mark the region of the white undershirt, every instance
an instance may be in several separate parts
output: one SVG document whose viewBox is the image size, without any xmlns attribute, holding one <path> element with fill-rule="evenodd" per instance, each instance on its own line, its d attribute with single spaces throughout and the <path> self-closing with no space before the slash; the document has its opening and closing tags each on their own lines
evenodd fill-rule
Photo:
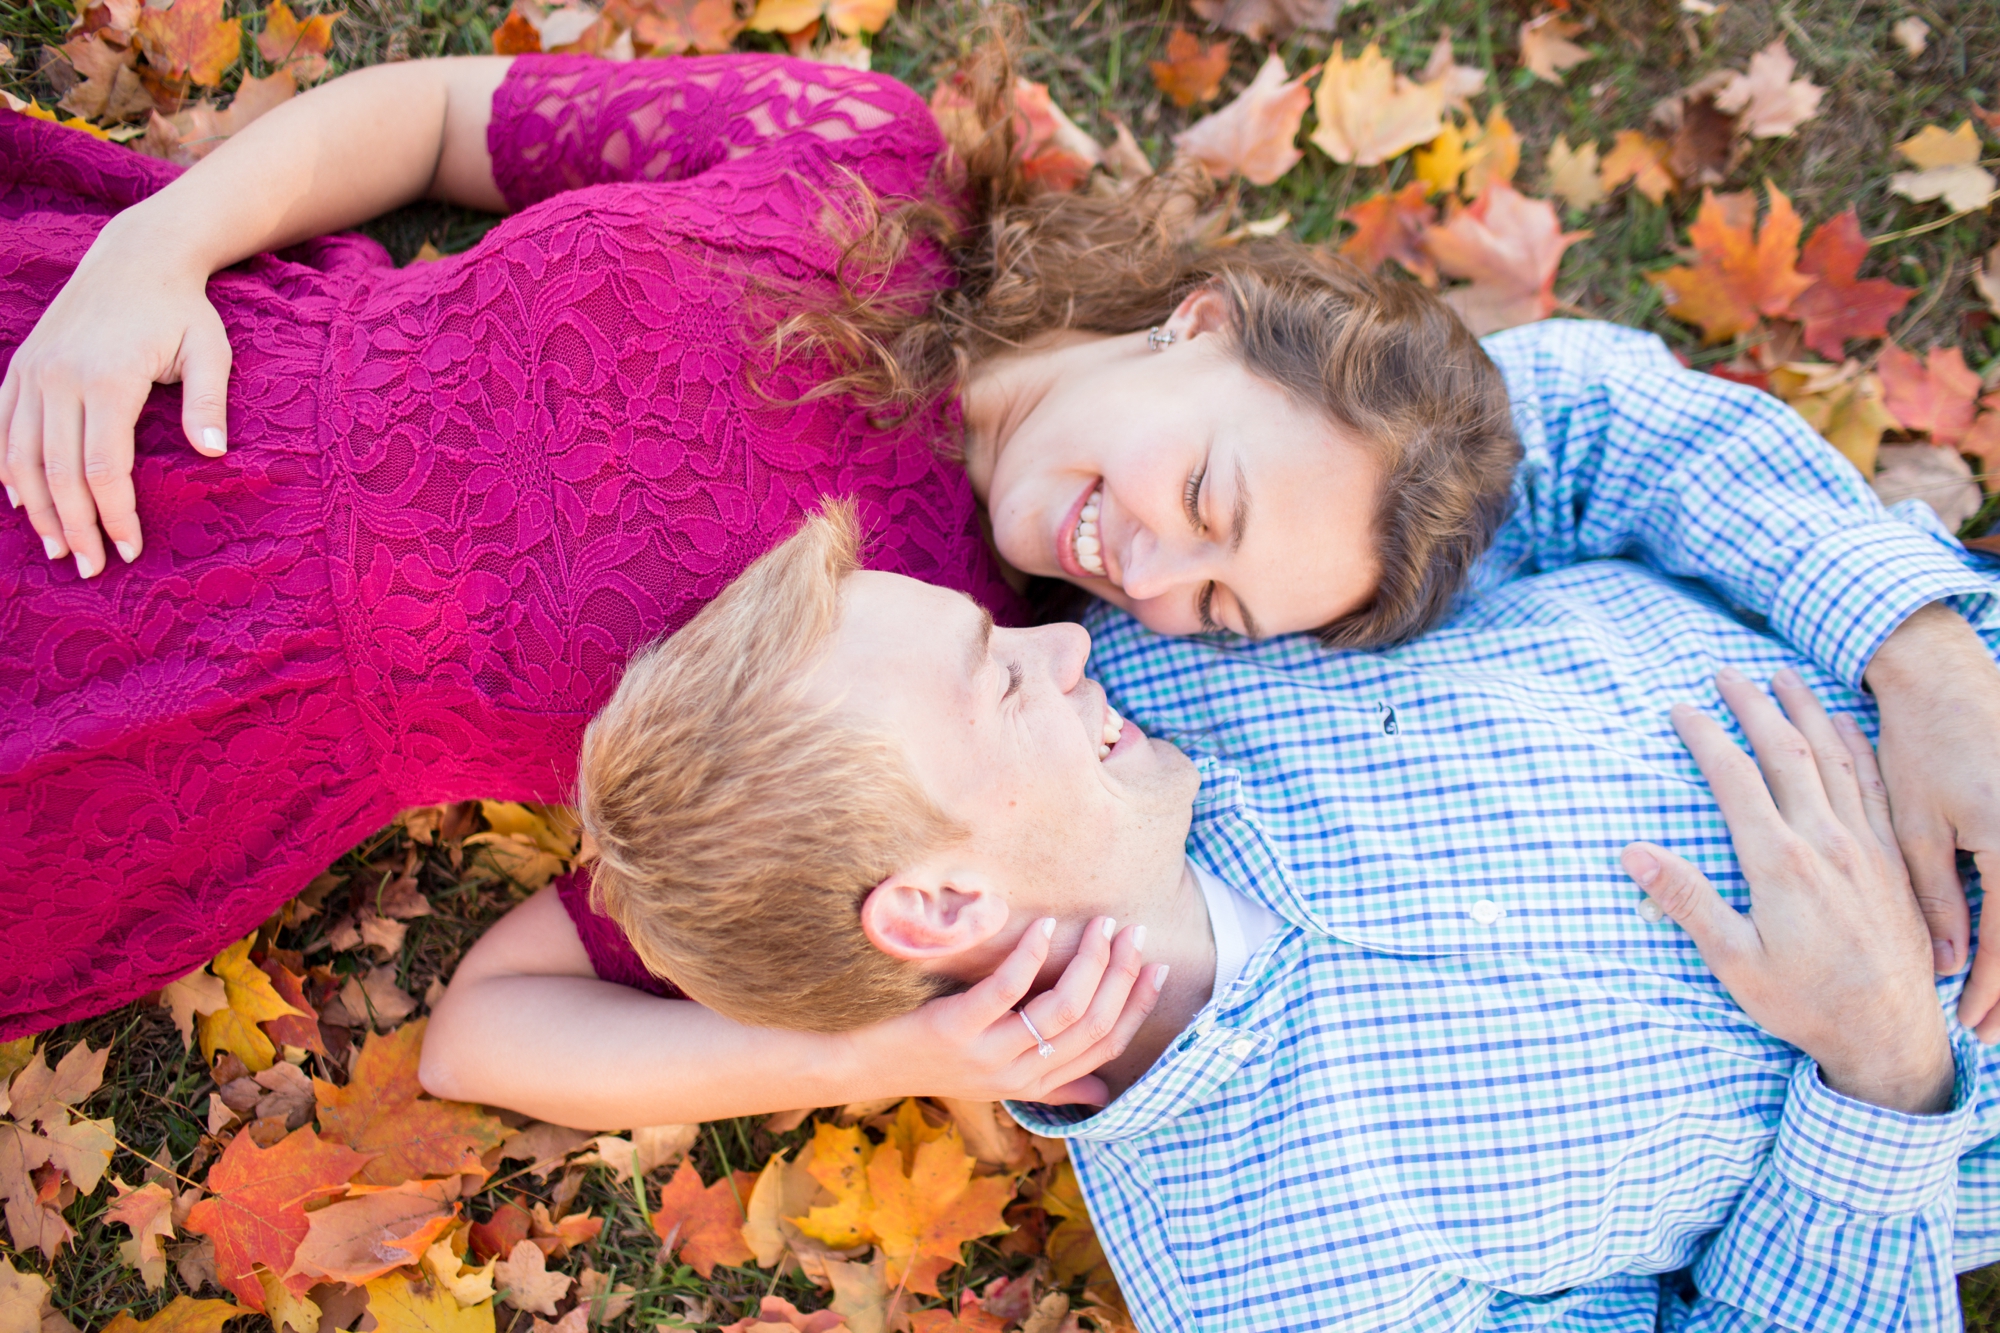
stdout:
<svg viewBox="0 0 2000 1333">
<path fill-rule="evenodd" d="M 1190 858 L 1188 862 L 1202 891 L 1208 912 L 1216 949 L 1215 977 L 1212 995 L 1219 996 L 1239 975 L 1251 955 L 1277 927 L 1278 919 L 1269 910 L 1247 898 Z"/>
</svg>

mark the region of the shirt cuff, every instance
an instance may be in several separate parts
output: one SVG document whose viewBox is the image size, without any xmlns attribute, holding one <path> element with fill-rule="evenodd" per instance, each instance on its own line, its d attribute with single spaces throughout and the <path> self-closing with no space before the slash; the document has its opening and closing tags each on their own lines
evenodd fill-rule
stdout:
<svg viewBox="0 0 2000 1333">
<path fill-rule="evenodd" d="M 1905 1114 L 1851 1099 L 1826 1087 L 1815 1060 L 1802 1060 L 1793 1076 L 1773 1149 L 1773 1164 L 1778 1174 L 1796 1188 L 1857 1214 L 1882 1216 L 1920 1213 L 1931 1207 L 1942 1193 L 1955 1187 L 1959 1159 L 1977 1098 L 1981 1060 L 1977 1039 L 1963 1030 L 1954 1038 L 1955 1082 L 1952 1110 L 1936 1115 Z"/>
<path fill-rule="evenodd" d="M 1779 587 L 1769 619 L 1772 629 L 1825 669 L 1857 689 L 1878 647 L 1908 616 L 1929 603 L 1956 598 L 1992 599 L 1999 591 L 1993 582 L 1968 569 L 1944 542 L 1892 517 L 1830 534 L 1805 549 Z M 1962 600 L 1956 608 L 1967 613 L 1975 608 Z"/>
</svg>

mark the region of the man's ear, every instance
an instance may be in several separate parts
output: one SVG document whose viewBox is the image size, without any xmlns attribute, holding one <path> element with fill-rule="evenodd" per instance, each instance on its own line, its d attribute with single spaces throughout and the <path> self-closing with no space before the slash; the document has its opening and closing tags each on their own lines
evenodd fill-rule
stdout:
<svg viewBox="0 0 2000 1333">
<path fill-rule="evenodd" d="M 1206 333 L 1225 333 L 1232 330 L 1229 301 L 1217 287 L 1208 284 L 1193 291 L 1177 306 L 1166 326 L 1181 340 L 1188 340 Z"/>
<path fill-rule="evenodd" d="M 861 923 L 865 935 L 876 948 L 889 956 L 920 964 L 938 963 L 973 951 L 1003 931 L 1011 913 L 1003 896 L 974 877 L 952 875 L 925 868 L 890 876 L 875 887 L 861 905 Z"/>
</svg>

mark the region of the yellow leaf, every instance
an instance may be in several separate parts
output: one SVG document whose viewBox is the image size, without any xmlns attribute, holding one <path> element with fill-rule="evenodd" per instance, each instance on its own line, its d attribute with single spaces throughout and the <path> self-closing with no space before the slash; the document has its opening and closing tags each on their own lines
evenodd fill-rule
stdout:
<svg viewBox="0 0 2000 1333">
<path fill-rule="evenodd" d="M 441 1237 L 426 1252 L 420 1265 L 433 1282 L 445 1288 L 460 1306 L 472 1306 L 491 1301 L 494 1295 L 495 1266 L 499 1260 L 496 1254 L 482 1267 L 475 1268 L 468 1266 L 454 1245 L 466 1235 L 462 1229 Z"/>
<path fill-rule="evenodd" d="M 495 1323 L 491 1300 L 463 1308 L 445 1291 L 426 1282 L 413 1281 L 395 1271 L 367 1283 L 368 1311 L 376 1321 L 376 1333 L 494 1333 Z"/>
<path fill-rule="evenodd" d="M 1550 190 L 1570 208 L 1579 211 L 1586 211 L 1594 207 L 1607 196 L 1599 172 L 1599 153 L 1595 143 L 1587 141 L 1579 148 L 1573 150 L 1564 136 L 1558 135 L 1550 146 L 1546 163 Z"/>
<path fill-rule="evenodd" d="M 1465 169 L 1464 134 L 1455 122 L 1449 123 L 1429 145 L 1415 154 L 1415 175 L 1426 184 L 1426 195 L 1454 193 Z"/>
<path fill-rule="evenodd" d="M 904 1157 L 892 1143 L 881 1145 L 868 1164 L 868 1182 L 877 1203 L 870 1220 L 887 1261 L 887 1280 L 924 1295 L 938 1295 L 937 1277 L 961 1261 L 961 1247 L 965 1241 L 1010 1230 L 1001 1213 L 1015 1192 L 1012 1179 L 1005 1177 L 972 1178 L 974 1159 L 965 1151 L 955 1129 L 947 1128 L 942 1136 L 920 1144 L 907 1174 L 903 1171 Z"/>
<path fill-rule="evenodd" d="M 121 1312 L 105 1326 L 103 1333 L 220 1333 L 223 1324 L 235 1317 L 250 1312 L 226 1300 L 196 1300 L 183 1294 L 154 1316 L 142 1322 L 133 1319 L 129 1312 Z"/>
<path fill-rule="evenodd" d="M 836 1196 L 835 1204 L 812 1208 L 804 1217 L 792 1219 L 803 1233 L 838 1250 L 866 1243 L 876 1238 L 868 1219 L 874 1207 L 868 1176 L 868 1164 L 876 1150 L 859 1126 L 842 1127 L 819 1122 L 815 1124 L 814 1154 L 810 1169 L 813 1178 Z"/>
<path fill-rule="evenodd" d="M 211 1015 L 227 1005 L 227 997 L 224 983 L 218 978 L 209 974 L 205 968 L 200 968 L 162 988 L 159 998 L 160 1005 L 169 1009 L 173 1020 L 183 1039 L 184 1050 L 192 1045 L 194 1015 Z"/>
<path fill-rule="evenodd" d="M 1927 125 L 1915 135 L 1897 145 L 1898 152 L 1920 169 L 1974 165 L 1978 162 L 1981 152 L 1980 140 L 1970 120 L 1965 120 L 1953 131 L 1947 132 L 1937 125 Z"/>
<path fill-rule="evenodd" d="M 211 970 L 224 983 L 226 1006 L 200 1018 L 199 1031 L 205 1059 L 212 1065 L 217 1050 L 227 1050 L 236 1054 L 253 1073 L 269 1069 L 277 1053 L 274 1043 L 257 1025 L 262 1022 L 304 1013 L 283 1000 L 272 986 L 269 977 L 248 958 L 255 939 L 254 933 L 224 951 L 211 965 Z"/>
<path fill-rule="evenodd" d="M 804 30 L 820 18 L 825 7 L 825 0 L 760 0 L 747 23 L 748 31 L 763 32 L 793 33 Z"/>
<path fill-rule="evenodd" d="M 875 33 L 883 27 L 895 10 L 897 0 L 828 0 L 827 9 L 828 23 L 843 36 L 853 37 L 861 33 Z"/>
<path fill-rule="evenodd" d="M 1397 73 L 1372 42 L 1351 62 L 1338 44 L 1331 52 L 1316 90 L 1314 103 L 1319 123 L 1310 139 L 1337 162 L 1376 166 L 1413 147 L 1435 140 L 1442 130 L 1445 83 L 1419 84 Z"/>
<path fill-rule="evenodd" d="M 1479 135 L 1468 144 L 1462 192 L 1467 199 L 1476 199 L 1491 183 L 1511 185 L 1520 160 L 1521 141 L 1501 107 L 1492 109 Z"/>
</svg>

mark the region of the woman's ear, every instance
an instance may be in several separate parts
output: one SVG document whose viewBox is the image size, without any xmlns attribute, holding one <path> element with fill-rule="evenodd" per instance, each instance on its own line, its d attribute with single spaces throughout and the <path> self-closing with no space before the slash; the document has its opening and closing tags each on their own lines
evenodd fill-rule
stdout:
<svg viewBox="0 0 2000 1333">
<path fill-rule="evenodd" d="M 1231 326 L 1229 301 L 1215 285 L 1206 285 L 1189 294 L 1176 308 L 1166 326 L 1181 340 L 1191 339 L 1205 333 L 1228 332 Z"/>
<path fill-rule="evenodd" d="M 893 875 L 873 888 L 861 907 L 861 929 L 874 947 L 892 957 L 919 964 L 941 963 L 971 952 L 1003 931 L 1010 912 L 1000 894 L 972 880 L 922 871 Z"/>
</svg>

